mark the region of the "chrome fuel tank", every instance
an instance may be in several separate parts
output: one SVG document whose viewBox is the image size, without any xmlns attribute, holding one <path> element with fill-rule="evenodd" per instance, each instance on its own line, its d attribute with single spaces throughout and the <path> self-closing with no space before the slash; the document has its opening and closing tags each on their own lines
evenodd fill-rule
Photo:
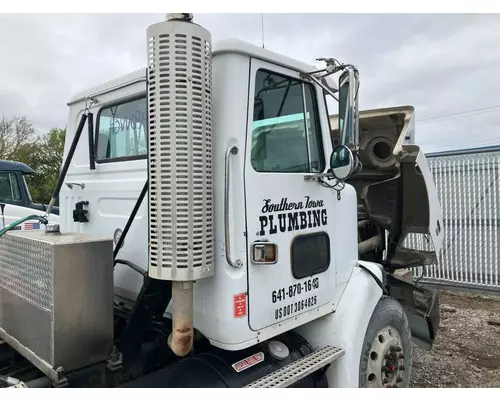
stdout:
<svg viewBox="0 0 500 400">
<path fill-rule="evenodd" d="M 113 247 L 111 239 L 98 238 L 79 233 L 46 233 L 42 231 L 10 231 L 0 238 L 0 337 L 50 377 L 56 367 L 63 367 L 64 371 L 71 371 L 109 358 L 112 349 L 113 333 Z"/>
</svg>

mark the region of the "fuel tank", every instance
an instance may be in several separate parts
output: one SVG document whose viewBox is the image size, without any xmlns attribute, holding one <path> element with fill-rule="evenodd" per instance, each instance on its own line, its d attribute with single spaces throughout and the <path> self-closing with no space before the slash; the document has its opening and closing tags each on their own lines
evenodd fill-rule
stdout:
<svg viewBox="0 0 500 400">
<path fill-rule="evenodd" d="M 267 342 L 262 343 L 247 349 L 234 352 L 213 348 L 207 350 L 179 360 L 160 370 L 127 383 L 120 387 L 129 388 L 236 388 L 243 387 L 311 353 L 312 349 L 303 338 L 293 333 L 287 333 Z M 291 387 L 327 387 L 325 375 L 318 371 L 318 373 L 304 378 Z"/>
</svg>

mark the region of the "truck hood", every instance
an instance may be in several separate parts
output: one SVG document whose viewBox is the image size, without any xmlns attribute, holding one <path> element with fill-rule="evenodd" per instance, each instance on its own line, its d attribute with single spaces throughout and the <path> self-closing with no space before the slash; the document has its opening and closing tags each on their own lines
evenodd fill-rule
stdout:
<svg viewBox="0 0 500 400">
<path fill-rule="evenodd" d="M 47 210 L 48 206 L 48 204 L 42 203 L 32 203 L 31 205 L 34 209 L 45 212 Z M 55 215 L 59 215 L 59 208 L 58 206 L 54 206 L 51 211 L 51 214 Z"/>
<path fill-rule="evenodd" d="M 356 188 L 361 210 L 369 221 L 388 232 L 385 264 L 391 269 L 404 268 L 435 264 L 442 247 L 444 234 L 441 208 L 433 177 L 426 158 L 419 146 L 415 144 L 415 115 L 413 106 L 404 106 L 363 111 L 360 113 L 360 158 L 363 164 L 363 170 L 348 181 Z M 331 125 L 336 126 L 337 116 L 331 116 Z M 336 130 L 331 132 L 335 139 Z"/>
<path fill-rule="evenodd" d="M 0 215 L 0 226 L 1 228 L 28 216 L 33 215 L 37 215 L 42 216 L 45 214 L 41 211 L 30 207 L 19 206 L 10 204 L 6 204 L 4 208 L 4 216 Z M 20 225 L 16 229 L 24 230 L 29 227 L 32 229 L 40 229 L 44 226 L 35 222 L 34 220 L 30 220 Z M 59 224 L 60 219 L 59 215 L 51 214 L 48 218 L 49 223 L 54 224 Z"/>
</svg>

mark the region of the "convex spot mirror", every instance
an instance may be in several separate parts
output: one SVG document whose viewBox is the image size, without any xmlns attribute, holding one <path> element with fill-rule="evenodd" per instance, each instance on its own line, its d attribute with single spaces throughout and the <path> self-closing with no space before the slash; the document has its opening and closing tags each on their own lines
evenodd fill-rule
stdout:
<svg viewBox="0 0 500 400">
<path fill-rule="evenodd" d="M 335 148 L 332 153 L 330 159 L 330 168 L 335 178 L 341 180 L 345 180 L 350 177 L 353 171 L 354 163 L 354 159 L 353 155 L 351 151 L 348 147 L 344 145 L 340 145 Z"/>
</svg>

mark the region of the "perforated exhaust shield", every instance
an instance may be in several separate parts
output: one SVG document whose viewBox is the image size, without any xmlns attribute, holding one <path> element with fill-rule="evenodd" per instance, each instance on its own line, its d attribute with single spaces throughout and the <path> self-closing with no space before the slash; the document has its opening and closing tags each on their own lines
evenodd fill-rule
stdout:
<svg viewBox="0 0 500 400">
<path fill-rule="evenodd" d="M 147 29 L 148 45 L 149 176 L 149 227 L 150 239 L 149 262 L 149 275 L 155 279 L 189 281 L 213 275 L 213 217 L 211 96 L 212 88 L 211 65 L 211 35 L 206 29 L 193 23 L 184 21 L 169 21 L 152 25 Z"/>
</svg>

